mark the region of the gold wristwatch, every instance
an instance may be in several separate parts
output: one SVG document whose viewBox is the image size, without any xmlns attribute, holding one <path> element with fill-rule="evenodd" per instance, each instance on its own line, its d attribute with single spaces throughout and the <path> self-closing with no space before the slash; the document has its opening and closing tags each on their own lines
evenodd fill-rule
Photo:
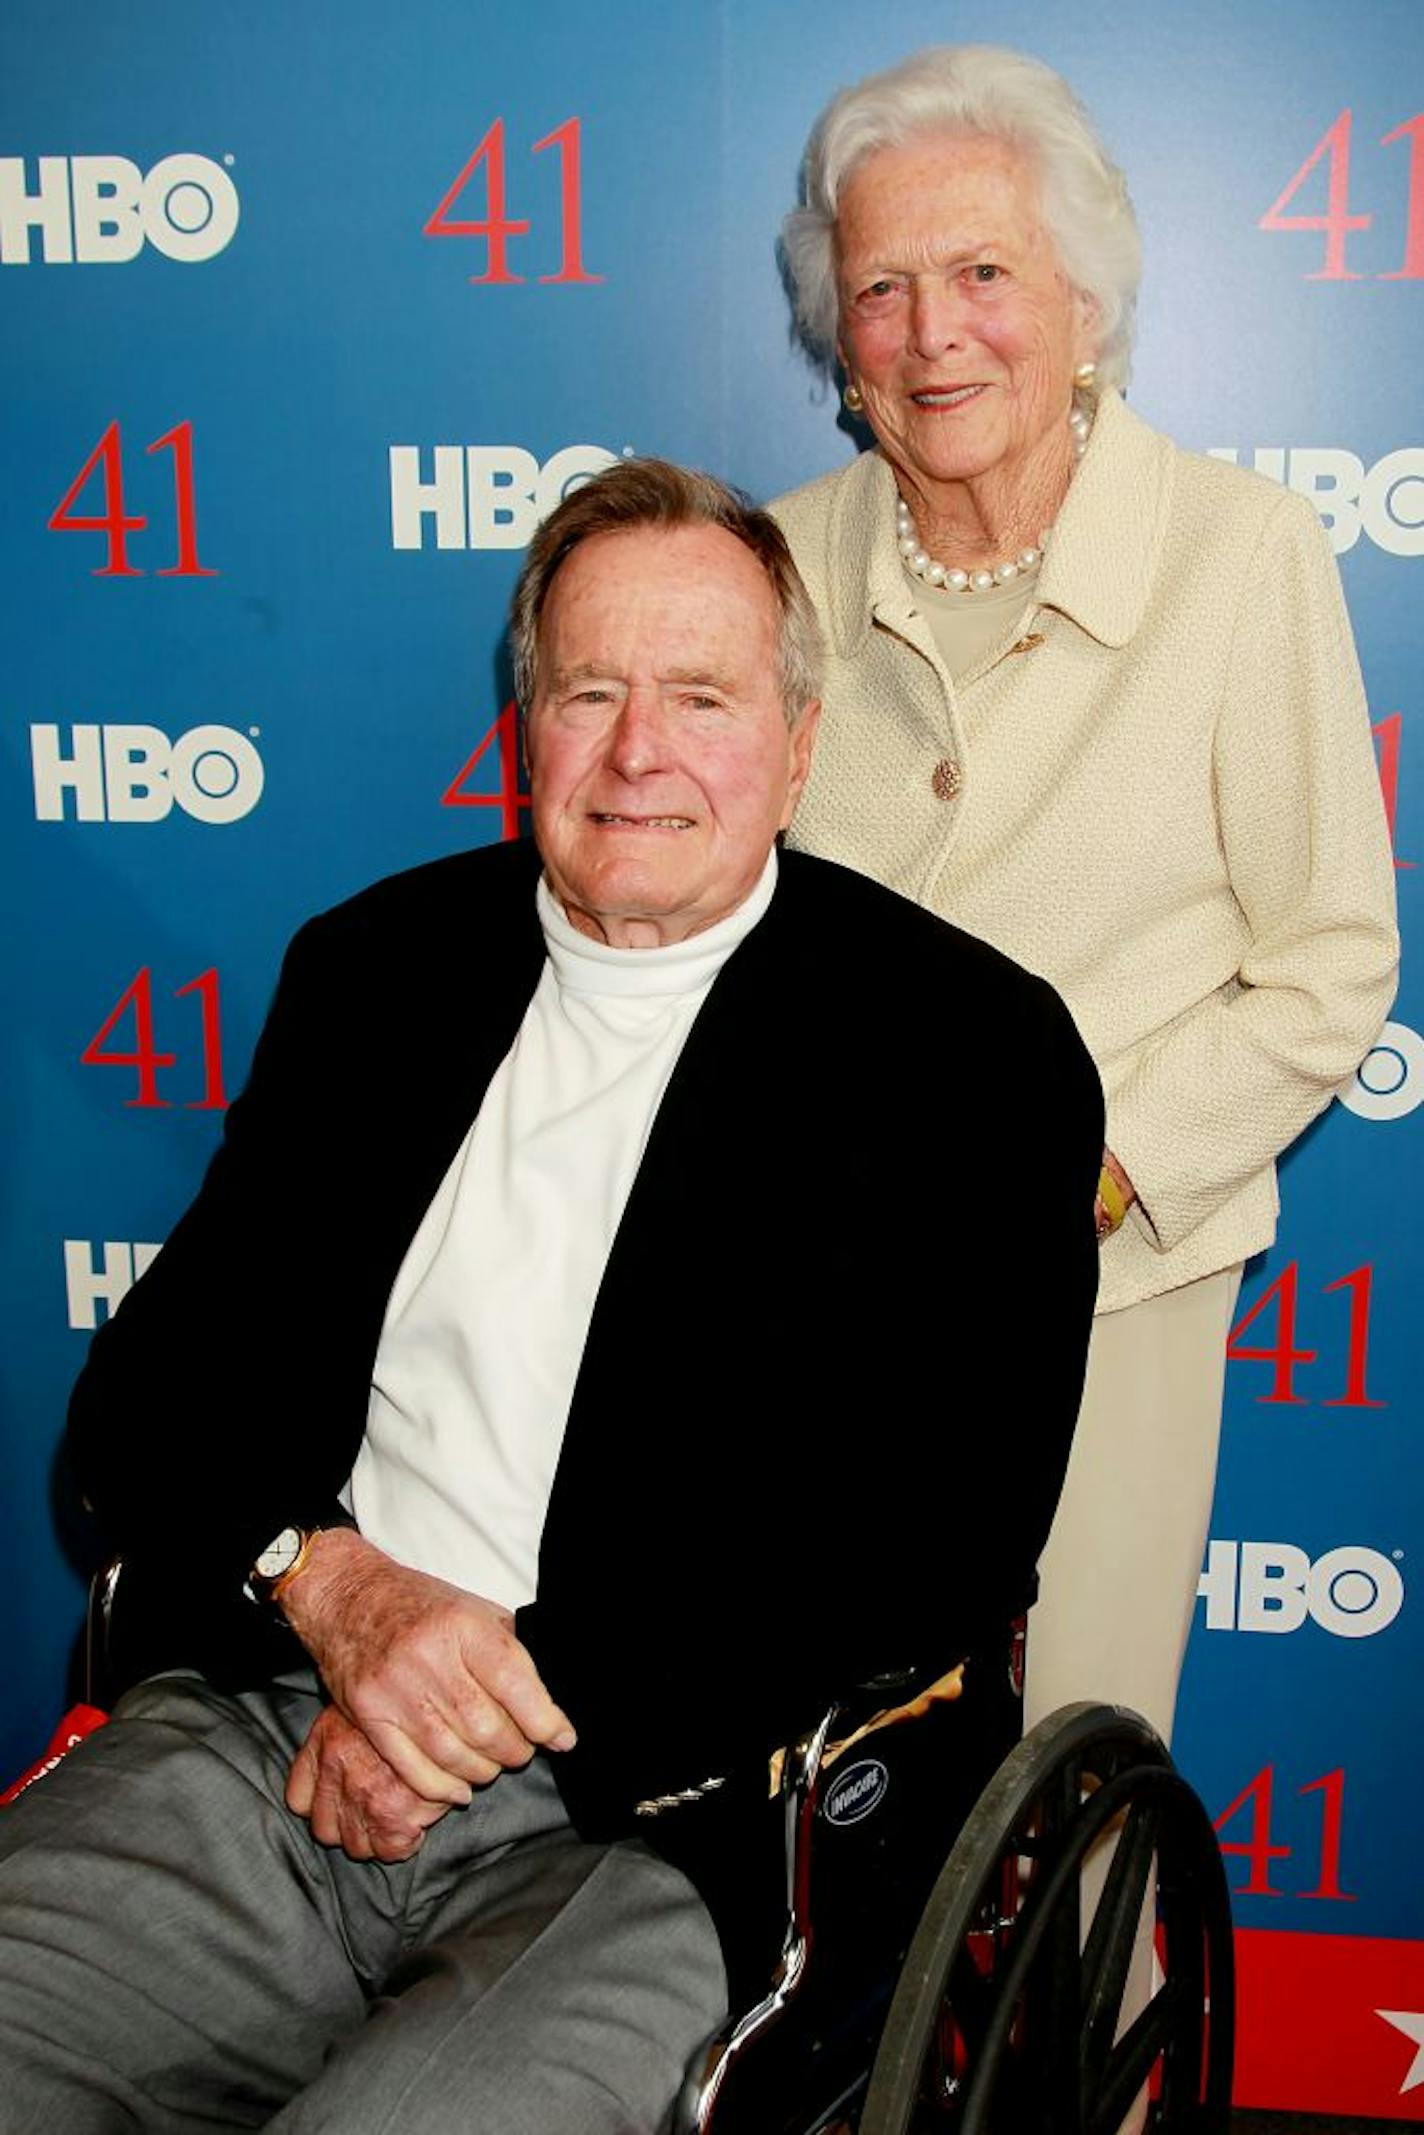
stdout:
<svg viewBox="0 0 1424 2135">
<path fill-rule="evenodd" d="M 305 1566 L 316 1538 L 325 1530 L 321 1527 L 292 1524 L 281 1529 L 257 1556 L 244 1582 L 244 1591 L 249 1599 L 262 1608 L 280 1614 L 279 1601 L 282 1590 Z"/>
</svg>

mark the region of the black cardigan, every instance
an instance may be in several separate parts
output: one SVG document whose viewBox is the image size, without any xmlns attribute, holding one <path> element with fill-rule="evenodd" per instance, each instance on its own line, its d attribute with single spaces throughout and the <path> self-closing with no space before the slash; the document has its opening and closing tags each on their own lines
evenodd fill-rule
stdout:
<svg viewBox="0 0 1424 2135">
<path fill-rule="evenodd" d="M 826 862 L 784 853 L 771 910 L 722 967 L 670 1080 L 617 1234 L 592 1316 L 542 1540 L 537 1602 L 520 1612 L 519 1631 L 581 1740 L 555 1767 L 576 1824 L 591 1836 L 633 1830 L 633 1802 L 761 1761 L 850 1681 L 906 1661 L 946 1666 L 1023 1602 L 1057 1497 L 1079 1395 L 1097 1271 L 1091 1210 L 1103 1136 L 1098 1078 L 1057 995 L 996 952 L 869 881 Z M 291 946 L 251 1074 L 196 1202 L 93 1346 L 70 1412 L 80 1482 L 125 1560 L 115 1644 L 129 1675 L 188 1664 L 231 1686 L 256 1683 L 299 1658 L 290 1634 L 268 1627 L 240 1590 L 252 1557 L 285 1523 L 328 1517 L 360 1447 L 385 1301 L 408 1245 L 520 1024 L 542 967 L 534 848 L 523 843 L 457 856 L 385 881 L 303 928 Z"/>
</svg>

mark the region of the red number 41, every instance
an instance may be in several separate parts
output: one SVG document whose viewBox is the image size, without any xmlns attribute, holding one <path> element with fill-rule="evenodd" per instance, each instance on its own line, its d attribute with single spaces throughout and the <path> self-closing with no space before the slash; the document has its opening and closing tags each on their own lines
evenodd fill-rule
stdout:
<svg viewBox="0 0 1424 2135">
<path fill-rule="evenodd" d="M 487 248 L 485 273 L 468 278 L 478 284 L 512 284 L 525 278 L 509 269 L 506 249 L 509 238 L 529 234 L 528 219 L 511 219 L 506 212 L 506 178 L 504 121 L 495 119 L 423 228 L 426 237 L 484 237 Z M 553 148 L 558 153 L 560 172 L 561 258 L 559 272 L 539 276 L 541 284 L 600 283 L 604 278 L 585 269 L 582 261 L 581 120 L 573 116 L 532 145 L 532 155 Z M 486 212 L 482 218 L 452 219 L 450 212 L 479 169 L 483 168 Z"/>
<path fill-rule="evenodd" d="M 521 788 L 516 702 L 508 700 L 442 796 L 442 806 L 498 807 L 501 813 L 501 838 L 508 842 L 520 835 L 520 813 L 530 808 L 529 794 Z M 495 749 L 498 784 L 496 791 L 472 790 L 467 782 L 493 745 Z"/>
<path fill-rule="evenodd" d="M 127 536 L 147 528 L 147 517 L 126 515 L 121 435 L 118 421 L 111 422 L 81 467 L 47 523 L 52 531 L 104 532 L 108 539 L 107 564 L 94 568 L 94 575 L 124 577 L 144 575 L 128 561 Z M 213 576 L 219 574 L 198 562 L 191 421 L 183 421 L 145 448 L 149 455 L 165 450 L 173 451 L 177 562 L 157 572 L 158 576 Z M 78 514 L 72 509 L 88 483 L 97 477 L 103 484 L 103 513 Z"/>
<path fill-rule="evenodd" d="M 1218 1834 L 1240 1816 L 1248 1817 L 1246 1838 L 1219 1840 L 1222 1856 L 1243 1858 L 1249 1862 L 1248 1880 L 1235 1887 L 1234 1895 L 1275 1897 L 1286 1894 L 1271 1884 L 1271 1862 L 1291 1857 L 1290 1845 L 1271 1843 L 1271 1828 L 1275 1767 L 1267 1764 L 1213 1821 Z M 1318 1881 L 1313 1888 L 1295 1894 L 1305 1898 L 1353 1902 L 1355 1896 L 1340 1887 L 1340 1869 L 1345 1773 L 1340 1768 L 1297 1789 L 1300 1796 L 1319 1792 L 1322 1797 L 1322 1823 Z"/>
<path fill-rule="evenodd" d="M 155 1039 L 150 966 L 141 968 L 80 1056 L 82 1064 L 133 1067 L 138 1073 L 137 1094 L 125 1102 L 133 1108 L 160 1108 L 171 1102 L 158 1095 L 157 1071 L 175 1066 L 177 1055 L 158 1051 Z M 196 993 L 200 1000 L 204 1095 L 188 1104 L 193 1109 L 223 1109 L 227 1103 L 223 1085 L 218 972 L 212 968 L 176 990 L 175 999 Z M 106 1042 L 129 1011 L 133 1017 L 134 1043 L 132 1050 L 106 1049 Z"/>
<path fill-rule="evenodd" d="M 1348 212 L 1352 111 L 1342 110 L 1270 209 L 1260 219 L 1260 228 L 1273 231 L 1319 231 L 1326 237 L 1324 264 L 1308 279 L 1360 279 L 1345 264 L 1347 235 L 1370 228 L 1373 216 Z M 1420 113 L 1383 136 L 1379 146 L 1409 140 L 1408 208 L 1403 265 L 1377 279 L 1424 279 L 1424 113 Z M 1326 201 L 1324 214 L 1283 213 L 1322 158 L 1326 167 Z"/>
<path fill-rule="evenodd" d="M 1268 1362 L 1274 1366 L 1271 1390 L 1256 1399 L 1269 1404 L 1303 1405 L 1305 1398 L 1294 1393 L 1295 1366 L 1315 1363 L 1318 1352 L 1296 1346 L 1298 1262 L 1292 1260 L 1228 1334 L 1226 1354 L 1230 1361 Z M 1325 1286 L 1325 1295 L 1344 1290 L 1351 1293 L 1345 1391 L 1322 1405 L 1375 1408 L 1387 1405 L 1367 1395 L 1366 1382 L 1373 1268 L 1368 1263 Z M 1247 1347 L 1242 1339 L 1258 1317 L 1274 1304 L 1276 1339 L 1270 1347 Z"/>
</svg>

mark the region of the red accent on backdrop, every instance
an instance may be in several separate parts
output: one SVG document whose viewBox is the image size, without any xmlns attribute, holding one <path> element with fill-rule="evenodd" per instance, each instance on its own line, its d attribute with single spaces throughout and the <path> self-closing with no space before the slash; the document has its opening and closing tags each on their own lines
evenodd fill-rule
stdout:
<svg viewBox="0 0 1424 2135">
<path fill-rule="evenodd" d="M 1237 2106 L 1424 2121 L 1424 1944 L 1415 1941 L 1238 1928 L 1235 1939 L 1238 1995 L 1238 2045 L 1234 2096 Z M 1381 2014 L 1417 2019 L 1417 2037 Z"/>
</svg>

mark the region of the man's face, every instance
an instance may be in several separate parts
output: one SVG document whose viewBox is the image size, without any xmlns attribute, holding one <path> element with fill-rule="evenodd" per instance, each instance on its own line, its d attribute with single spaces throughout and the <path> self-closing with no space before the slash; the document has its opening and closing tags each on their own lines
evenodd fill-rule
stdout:
<svg viewBox="0 0 1424 2135">
<path fill-rule="evenodd" d="M 650 947 L 681 940 L 720 921 L 745 899 L 757 882 L 778 830 L 788 824 L 807 772 L 818 707 L 788 730 L 779 691 L 776 662 L 777 604 L 770 580 L 751 552 L 724 529 L 704 525 L 609 532 L 589 537 L 565 562 L 550 588 L 539 631 L 539 680 L 528 723 L 533 825 L 548 880 L 575 927 L 619 947 Z"/>
</svg>

